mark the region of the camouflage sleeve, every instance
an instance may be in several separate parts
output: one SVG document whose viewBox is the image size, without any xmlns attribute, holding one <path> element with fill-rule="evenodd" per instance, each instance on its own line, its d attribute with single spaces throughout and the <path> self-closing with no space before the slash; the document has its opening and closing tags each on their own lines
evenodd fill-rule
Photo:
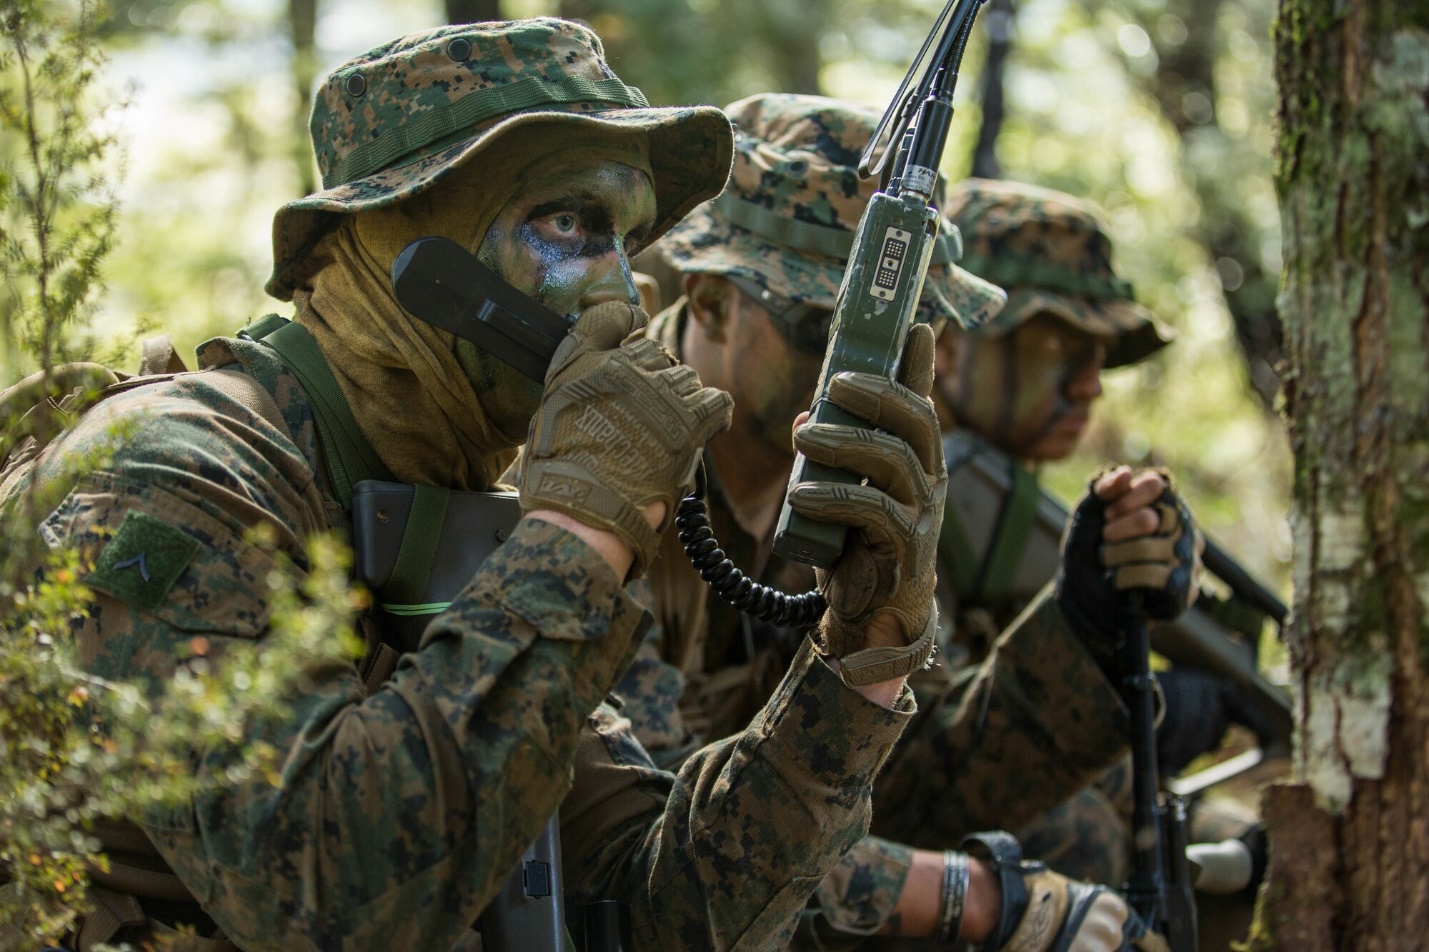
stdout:
<svg viewBox="0 0 1429 952">
<path fill-rule="evenodd" d="M 595 714 L 577 759 L 577 788 L 562 807 L 562 837 L 569 894 L 579 903 L 612 897 L 629 903 L 635 951 L 721 949 L 765 950 L 784 947 L 818 882 L 868 829 L 870 786 L 912 712 L 912 698 L 906 691 L 897 711 L 879 707 L 846 687 L 824 663 L 807 650 L 800 655 L 773 696 L 745 731 L 696 752 L 675 776 L 655 769 L 629 734 L 629 722 L 607 710 Z"/>
<path fill-rule="evenodd" d="M 901 896 L 913 858 L 913 848 L 877 837 L 867 836 L 858 842 L 820 883 L 814 894 L 817 910 L 817 929 L 827 927 L 842 935 L 871 935 L 888 923 Z"/>
<path fill-rule="evenodd" d="M 572 534 L 544 522 L 524 520 L 379 692 L 365 698 L 353 665 L 340 662 L 306 672 L 305 692 L 281 721 L 265 725 L 261 738 L 282 752 L 279 784 L 232 774 L 231 786 L 140 819 L 165 858 L 230 937 L 246 949 L 446 949 L 467 929 L 569 788 L 577 735 L 611 683 L 646 615 L 598 555 Z M 244 526 L 272 522 L 290 557 L 303 564 L 293 500 L 304 496 L 302 461 L 268 424 L 231 406 L 219 414 L 188 399 L 147 399 L 108 465 L 76 486 L 43 527 L 52 544 L 76 544 L 98 560 L 88 580 L 97 594 L 77 632 L 84 660 L 95 673 L 159 683 L 195 654 L 265 637 L 264 580 L 276 567 L 268 555 L 244 541 Z M 195 769 L 219 776 L 228 766 L 221 752 L 209 752 Z M 92 421 L 98 427 L 129 412 L 116 397 Z M 94 433 L 81 426 L 71 437 L 80 449 Z"/>
<path fill-rule="evenodd" d="M 687 686 L 685 675 L 661 656 L 660 645 L 663 634 L 658 623 L 650 626 L 630 665 L 621 676 L 614 689 L 621 702 L 620 714 L 630 722 L 631 731 L 656 764 L 663 769 L 674 770 L 703 743 L 702 738 L 689 730 L 681 713 L 680 703 Z M 641 592 L 633 590 L 637 598 Z"/>
<path fill-rule="evenodd" d="M 954 845 L 966 834 L 983 829 L 1015 829 L 1076 793 L 1124 753 L 1128 736 L 1128 717 L 1119 697 L 1044 590 L 999 638 L 990 657 L 956 681 L 956 687 L 941 698 L 920 697 L 920 714 L 880 777 L 875 793 L 875 832 L 917 846 L 939 849 Z"/>
</svg>

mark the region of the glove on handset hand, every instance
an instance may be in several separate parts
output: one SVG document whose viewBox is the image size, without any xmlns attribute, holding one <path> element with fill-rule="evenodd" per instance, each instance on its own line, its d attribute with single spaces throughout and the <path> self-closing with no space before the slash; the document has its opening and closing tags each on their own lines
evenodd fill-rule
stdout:
<svg viewBox="0 0 1429 952">
<path fill-rule="evenodd" d="M 1104 668 L 1113 663 L 1119 643 L 1127 591 L 1141 591 L 1145 610 L 1150 619 L 1173 620 L 1194 601 L 1198 559 L 1195 523 L 1187 507 L 1175 489 L 1169 472 L 1157 469 L 1166 486 L 1152 507 L 1158 523 L 1151 533 L 1113 542 L 1104 540 L 1109 503 L 1096 493 L 1097 477 L 1073 513 L 1063 541 L 1061 559 L 1055 586 L 1055 599 L 1069 623 Z"/>
<path fill-rule="evenodd" d="M 546 378 L 545 395 L 533 420 L 518 479 L 522 511 L 552 508 L 593 527 L 614 532 L 630 545 L 635 555 L 630 578 L 639 578 L 656 554 L 660 536 L 674 516 L 676 502 L 693 487 L 695 470 L 706 441 L 729 425 L 733 399 L 721 390 L 703 387 L 693 369 L 678 364 L 662 346 L 642 335 L 648 319 L 643 311 L 625 302 L 610 302 L 588 309 L 556 350 Z M 657 501 L 666 503 L 666 516 L 658 530 L 650 528 L 641 507 Z"/>
<path fill-rule="evenodd" d="M 822 653 L 840 659 L 842 676 L 849 685 L 867 684 L 902 676 L 924 665 L 930 655 L 936 619 L 934 600 L 936 549 L 946 491 L 947 476 L 937 419 L 929 397 L 932 383 L 934 336 L 931 327 L 919 323 L 910 329 L 896 383 L 870 374 L 842 373 L 832 380 L 828 397 L 839 407 L 869 422 L 876 430 L 829 424 L 806 424 L 795 430 L 794 446 L 810 460 L 866 477 L 866 485 L 802 483 L 789 494 L 791 509 L 815 521 L 844 525 L 852 528 L 844 551 L 831 570 L 817 569 L 817 584 L 829 603 L 816 635 Z M 905 646 L 865 648 L 865 626 L 879 612 L 887 612 L 898 622 L 905 639 Z"/>
<path fill-rule="evenodd" d="M 1020 844 L 1010 834 L 998 831 L 975 834 L 964 841 L 963 848 L 990 863 L 1001 884 L 1002 914 L 998 924 L 985 941 L 982 952 L 1122 952 L 1129 949 L 1144 952 L 1170 952 L 1163 938 L 1150 930 L 1118 894 L 1103 886 L 1072 880 L 1048 870 L 1044 863 L 1022 861 Z"/>
</svg>

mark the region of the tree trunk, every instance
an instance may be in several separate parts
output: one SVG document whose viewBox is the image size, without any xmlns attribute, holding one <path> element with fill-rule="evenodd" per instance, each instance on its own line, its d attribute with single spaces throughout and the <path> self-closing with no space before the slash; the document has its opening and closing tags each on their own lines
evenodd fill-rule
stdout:
<svg viewBox="0 0 1429 952">
<path fill-rule="evenodd" d="M 1265 809 L 1271 844 L 1271 867 L 1251 945 L 1254 950 L 1385 950 L 1420 948 L 1429 932 L 1429 778 L 1426 774 L 1429 704 L 1424 682 L 1429 658 L 1429 339 L 1429 161 L 1429 13 L 1423 4 L 1389 0 L 1281 0 L 1276 33 L 1277 76 L 1280 88 L 1279 193 L 1282 207 L 1286 270 L 1281 306 L 1291 364 L 1285 388 L 1295 461 L 1295 612 L 1288 633 L 1297 702 L 1295 780 L 1268 790 Z"/>
<path fill-rule="evenodd" d="M 446 19 L 448 23 L 454 24 L 495 20 L 503 19 L 500 0 L 444 0 Z"/>
<path fill-rule="evenodd" d="M 313 87 L 317 72 L 317 59 L 315 49 L 315 34 L 318 11 L 318 0 L 289 0 L 289 23 L 293 52 L 291 71 L 297 102 L 295 113 L 294 158 L 299 176 L 299 196 L 307 195 L 317 190 L 317 181 L 309 139 L 308 122 L 312 107 Z"/>
<path fill-rule="evenodd" d="M 1243 196 L 1234 181 L 1225 181 L 1225 170 L 1214 162 L 1221 149 L 1199 149 L 1205 157 L 1200 163 L 1193 161 L 1198 141 L 1209 145 L 1208 140 L 1226 141 L 1216 113 L 1217 95 L 1215 69 L 1219 48 L 1218 17 L 1225 0 L 1180 0 L 1169 7 L 1185 26 L 1185 36 L 1175 43 L 1157 42 L 1158 68 L 1147 81 L 1165 119 L 1173 125 L 1182 139 L 1190 176 L 1203 210 L 1193 234 L 1221 275 L 1224 298 L 1234 323 L 1252 387 L 1268 409 L 1280 388 L 1279 367 L 1284 357 L 1281 327 L 1275 300 L 1278 274 L 1265 269 L 1250 215 L 1238 203 Z M 1148 33 L 1158 36 L 1151 17 L 1147 19 Z"/>
<path fill-rule="evenodd" d="M 1014 23 L 1017 12 L 1014 0 L 991 0 L 981 12 L 988 38 L 988 48 L 985 63 L 980 80 L 981 122 L 973 157 L 972 176 L 981 178 L 996 179 L 1001 177 L 1001 166 L 996 154 L 996 144 L 1006 115 L 1005 96 L 1005 71 L 1014 33 Z"/>
</svg>

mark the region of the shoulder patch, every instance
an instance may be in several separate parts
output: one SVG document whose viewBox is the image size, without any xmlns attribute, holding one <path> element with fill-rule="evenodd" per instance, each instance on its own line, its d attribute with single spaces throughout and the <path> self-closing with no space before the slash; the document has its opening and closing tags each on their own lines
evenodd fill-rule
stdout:
<svg viewBox="0 0 1429 952">
<path fill-rule="evenodd" d="M 146 513 L 131 510 L 125 516 L 114 538 L 106 545 L 85 583 L 151 613 L 160 605 L 172 586 L 200 548 L 201 543 L 192 536 Z"/>
</svg>

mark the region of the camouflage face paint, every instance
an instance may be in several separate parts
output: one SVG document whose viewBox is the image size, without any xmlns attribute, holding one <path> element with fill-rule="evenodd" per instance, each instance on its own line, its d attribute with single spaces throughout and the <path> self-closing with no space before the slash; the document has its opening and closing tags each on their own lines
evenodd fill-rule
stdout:
<svg viewBox="0 0 1429 952">
<path fill-rule="evenodd" d="M 959 424 L 969 427 L 1013 455 L 1027 460 L 1048 461 L 1063 458 L 1074 450 L 1089 419 L 1090 405 L 1100 394 L 1099 375 L 1106 358 L 1107 340 L 1081 331 L 1053 315 L 1036 315 L 1009 333 L 996 336 L 963 335 L 956 374 L 941 386 L 952 404 Z"/>
<path fill-rule="evenodd" d="M 610 300 L 639 301 L 625 251 L 627 243 L 639 245 L 654 226 L 655 194 L 649 178 L 642 172 L 614 161 L 583 159 L 574 154 L 564 168 L 545 169 L 540 181 L 518 190 L 489 227 L 478 250 L 478 257 L 516 287 L 531 294 L 550 308 L 573 317 L 594 304 Z"/>
<path fill-rule="evenodd" d="M 795 416 L 810 407 L 823 358 L 822 354 L 813 354 L 794 348 L 774 325 L 767 310 L 740 293 L 733 298 L 725 348 L 727 364 L 725 380 L 734 399 L 736 418 L 744 417 L 744 425 L 735 427 L 787 453 L 792 461 L 791 430 Z"/>
<path fill-rule="evenodd" d="M 653 227 L 656 197 L 648 176 L 634 168 L 607 160 L 572 158 L 553 171 L 547 166 L 539 181 L 522 184 L 489 226 L 476 253 L 479 259 L 513 285 L 555 311 L 575 317 L 593 304 L 614 300 L 639 300 L 625 251 L 627 239 L 638 244 Z M 524 437 L 542 392 L 542 386 L 465 341 L 457 340 L 457 357 L 493 422 L 507 436 Z"/>
</svg>

